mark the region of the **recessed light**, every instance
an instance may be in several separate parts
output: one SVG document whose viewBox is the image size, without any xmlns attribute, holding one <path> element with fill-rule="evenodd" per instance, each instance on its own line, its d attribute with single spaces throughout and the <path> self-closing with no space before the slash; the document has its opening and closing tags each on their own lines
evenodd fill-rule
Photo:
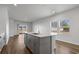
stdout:
<svg viewBox="0 0 79 59">
<path fill-rule="evenodd" d="M 55 10 L 51 10 L 51 13 L 54 14 L 57 12 Z"/>
<path fill-rule="evenodd" d="M 17 4 L 14 4 L 14 6 L 17 6 Z"/>
</svg>

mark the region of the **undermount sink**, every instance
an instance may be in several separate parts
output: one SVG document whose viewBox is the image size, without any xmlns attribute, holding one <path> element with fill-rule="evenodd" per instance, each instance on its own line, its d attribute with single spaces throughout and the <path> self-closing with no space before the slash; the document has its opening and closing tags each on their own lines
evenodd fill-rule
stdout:
<svg viewBox="0 0 79 59">
<path fill-rule="evenodd" d="M 35 35 L 39 35 L 39 33 L 31 33 Z"/>
</svg>

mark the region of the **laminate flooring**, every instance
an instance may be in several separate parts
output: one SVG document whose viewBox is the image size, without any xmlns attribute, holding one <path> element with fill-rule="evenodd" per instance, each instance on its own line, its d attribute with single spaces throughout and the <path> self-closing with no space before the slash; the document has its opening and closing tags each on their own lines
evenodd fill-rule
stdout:
<svg viewBox="0 0 79 59">
<path fill-rule="evenodd" d="M 2 54 L 31 54 L 27 48 L 25 47 L 24 42 L 24 34 L 20 34 L 19 36 L 15 36 L 9 39 L 9 40 L 8 44 L 3 47 L 1 53 Z"/>
</svg>

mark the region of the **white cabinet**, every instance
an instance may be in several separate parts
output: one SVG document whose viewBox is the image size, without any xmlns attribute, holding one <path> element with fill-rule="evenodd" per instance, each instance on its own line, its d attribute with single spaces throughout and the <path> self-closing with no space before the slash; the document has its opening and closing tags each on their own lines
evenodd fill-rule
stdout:
<svg viewBox="0 0 79 59">
<path fill-rule="evenodd" d="M 2 47 L 4 46 L 6 42 L 5 35 L 3 32 L 0 36 L 0 48 L 4 48 Z"/>
</svg>

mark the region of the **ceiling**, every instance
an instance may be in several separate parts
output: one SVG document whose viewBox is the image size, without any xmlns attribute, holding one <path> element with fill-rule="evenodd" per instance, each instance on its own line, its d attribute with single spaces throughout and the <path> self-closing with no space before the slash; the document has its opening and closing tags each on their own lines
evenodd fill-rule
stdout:
<svg viewBox="0 0 79 59">
<path fill-rule="evenodd" d="M 19 4 L 17 5 L 9 5 L 9 17 L 14 19 L 17 20 L 23 21 L 30 22 L 37 20 L 41 18 L 49 16 L 53 14 L 62 12 L 73 8 L 79 6 L 76 4 L 77 5 L 73 4 L 75 5 L 71 4 L 67 5 L 69 4 L 66 4 L 62 5 L 64 4 Z"/>
</svg>

